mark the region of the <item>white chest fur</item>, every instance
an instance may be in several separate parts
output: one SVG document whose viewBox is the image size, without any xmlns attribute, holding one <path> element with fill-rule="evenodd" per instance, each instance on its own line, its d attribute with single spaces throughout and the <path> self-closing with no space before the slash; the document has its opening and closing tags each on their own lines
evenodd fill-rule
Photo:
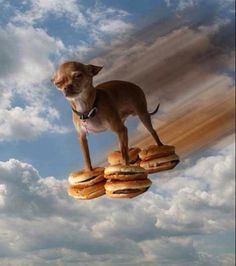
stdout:
<svg viewBox="0 0 236 266">
<path fill-rule="evenodd" d="M 81 130 L 88 133 L 98 133 L 107 130 L 107 127 L 105 123 L 103 123 L 98 119 L 95 118 L 95 117 L 82 121 L 84 120 L 81 120 L 80 125 Z"/>
<path fill-rule="evenodd" d="M 94 117 L 91 117 L 85 120 L 80 120 L 80 122 L 75 124 L 75 127 L 81 131 L 81 130 L 87 133 L 94 132 L 92 133 L 96 133 L 104 131 L 108 129 L 108 124 L 101 120 L 97 114 L 96 113 Z M 76 110 L 82 113 L 86 112 L 91 109 L 91 104 L 88 104 L 88 102 L 87 97 L 83 97 L 83 95 L 79 95 L 81 96 L 75 100 L 74 101 L 76 108 Z M 94 102 L 94 99 L 91 101 Z"/>
</svg>

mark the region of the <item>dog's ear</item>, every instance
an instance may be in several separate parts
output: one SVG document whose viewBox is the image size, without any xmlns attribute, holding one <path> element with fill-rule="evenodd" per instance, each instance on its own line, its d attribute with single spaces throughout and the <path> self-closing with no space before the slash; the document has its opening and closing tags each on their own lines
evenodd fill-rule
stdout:
<svg viewBox="0 0 236 266">
<path fill-rule="evenodd" d="M 103 67 L 104 66 L 99 66 L 91 65 L 91 64 L 87 66 L 88 68 L 89 73 L 93 76 L 97 75 L 101 70 Z"/>
<path fill-rule="evenodd" d="M 52 79 L 50 79 L 52 83 L 54 83 L 56 75 L 55 74 L 50 78 Z"/>
<path fill-rule="evenodd" d="M 56 74 L 54 74 L 50 80 L 53 84 L 54 84 L 54 83 L 56 79 Z"/>
</svg>

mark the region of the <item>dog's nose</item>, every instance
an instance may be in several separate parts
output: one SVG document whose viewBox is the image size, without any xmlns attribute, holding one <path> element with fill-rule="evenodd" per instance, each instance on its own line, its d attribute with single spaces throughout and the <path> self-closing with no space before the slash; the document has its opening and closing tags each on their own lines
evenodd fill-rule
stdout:
<svg viewBox="0 0 236 266">
<path fill-rule="evenodd" d="M 64 89 L 64 91 L 66 95 L 70 94 L 74 92 L 74 88 L 72 84 L 68 84 Z"/>
<path fill-rule="evenodd" d="M 65 91 L 69 91 L 68 92 L 72 90 L 73 90 L 73 85 L 72 84 L 68 84 L 65 88 Z"/>
</svg>

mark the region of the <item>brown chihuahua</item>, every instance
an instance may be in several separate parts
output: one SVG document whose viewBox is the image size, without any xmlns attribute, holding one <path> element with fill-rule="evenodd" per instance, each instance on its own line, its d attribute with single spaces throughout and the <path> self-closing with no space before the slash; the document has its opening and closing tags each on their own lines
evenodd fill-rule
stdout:
<svg viewBox="0 0 236 266">
<path fill-rule="evenodd" d="M 61 90 L 70 104 L 73 112 L 73 122 L 76 129 L 79 134 L 79 139 L 82 151 L 84 157 L 85 167 L 88 170 L 92 170 L 92 167 L 86 135 L 87 132 L 100 132 L 109 129 L 117 134 L 123 159 L 125 165 L 129 165 L 128 150 L 128 138 L 127 129 L 124 124 L 125 119 L 130 115 L 137 115 L 155 140 L 157 145 L 163 145 L 152 125 L 150 116 L 158 112 L 159 104 L 152 114 L 148 112 L 145 95 L 141 88 L 134 84 L 129 82 L 116 80 L 106 82 L 93 87 L 93 76 L 97 75 L 102 68 L 101 66 L 85 65 L 79 62 L 69 61 L 60 65 L 53 78 L 52 81 L 59 90 Z"/>
</svg>

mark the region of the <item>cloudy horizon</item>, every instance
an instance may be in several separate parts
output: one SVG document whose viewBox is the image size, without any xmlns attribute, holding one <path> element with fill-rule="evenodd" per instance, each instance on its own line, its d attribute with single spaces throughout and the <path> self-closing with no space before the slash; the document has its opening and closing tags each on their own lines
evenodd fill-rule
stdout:
<svg viewBox="0 0 236 266">
<path fill-rule="evenodd" d="M 0 24 L 0 151 L 0 237 L 0 265 L 11 265 L 77 265 L 132 266 L 136 265 L 211 266 L 230 266 L 235 264 L 235 165 L 235 82 L 234 1 L 195 0 L 125 1 L 83 1 L 69 0 L 65 4 L 58 0 L 45 1 L 41 0 L 12 1 L 0 0 L 1 11 Z M 68 104 L 50 82 L 53 73 L 58 64 L 71 59 L 105 66 L 95 80 L 94 84 L 113 79 L 129 80 L 141 86 L 146 94 L 150 111 L 154 109 L 157 103 L 161 103 L 159 113 L 153 117 L 153 124 L 164 142 L 174 146 L 182 161 L 175 169 L 150 176 L 153 185 L 145 194 L 130 200 L 116 200 L 105 197 L 89 201 L 76 201 L 68 196 L 66 190 L 68 173 L 83 168 L 83 159 L 71 119 L 71 111 Z M 100 134 L 89 134 L 88 139 L 94 165 L 105 164 L 108 151 L 117 148 L 116 138 L 110 131 Z M 152 143 L 152 139 L 137 119 L 131 117 L 127 122 L 130 145 L 144 147 Z"/>
</svg>

